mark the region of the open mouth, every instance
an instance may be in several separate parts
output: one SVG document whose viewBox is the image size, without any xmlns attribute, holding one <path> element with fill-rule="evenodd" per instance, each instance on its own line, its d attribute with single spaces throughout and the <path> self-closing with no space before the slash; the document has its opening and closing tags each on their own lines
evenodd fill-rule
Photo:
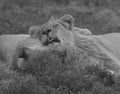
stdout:
<svg viewBox="0 0 120 94">
<path fill-rule="evenodd" d="M 43 44 L 47 46 L 50 44 L 59 43 L 60 43 L 60 41 L 57 37 L 55 38 L 48 37 L 45 43 Z"/>
<path fill-rule="evenodd" d="M 40 39 L 44 39 L 41 41 L 43 41 L 43 45 L 46 46 L 48 46 L 52 44 L 57 44 L 55 43 L 59 44 L 60 43 L 60 39 L 56 36 L 52 35 L 51 37 L 51 34 L 55 34 L 53 32 L 55 31 L 50 28 L 48 28 L 44 30 L 44 27 L 42 33 L 43 37 Z"/>
</svg>

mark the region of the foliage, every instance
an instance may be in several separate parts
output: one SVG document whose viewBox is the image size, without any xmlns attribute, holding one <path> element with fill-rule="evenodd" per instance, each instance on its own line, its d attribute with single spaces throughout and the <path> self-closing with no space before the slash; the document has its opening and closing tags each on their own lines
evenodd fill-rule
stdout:
<svg viewBox="0 0 120 94">
<path fill-rule="evenodd" d="M 32 25 L 40 25 L 46 22 L 50 17 L 54 15 L 59 17 L 67 13 L 72 14 L 75 19 L 75 26 L 77 26 L 81 28 L 87 28 L 91 30 L 94 34 L 100 34 L 114 32 L 119 32 L 120 21 L 119 12 L 120 1 L 118 0 L 73 0 L 75 1 L 71 0 L 0 0 L 0 34 L 13 33 L 26 33 L 28 32 L 28 28 Z"/>
</svg>

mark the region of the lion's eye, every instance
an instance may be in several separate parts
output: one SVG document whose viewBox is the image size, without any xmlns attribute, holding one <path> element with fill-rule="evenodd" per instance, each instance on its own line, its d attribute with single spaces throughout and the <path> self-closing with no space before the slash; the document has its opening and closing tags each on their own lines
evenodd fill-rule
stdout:
<svg viewBox="0 0 120 94">
<path fill-rule="evenodd" d="M 45 30 L 44 32 L 43 30 L 42 34 L 46 34 Z"/>
<path fill-rule="evenodd" d="M 51 32 L 51 29 L 48 29 L 47 31 L 48 33 Z"/>
<path fill-rule="evenodd" d="M 51 29 L 47 29 L 47 30 L 42 32 L 42 34 L 48 35 L 49 33 L 50 31 L 51 33 Z"/>
</svg>

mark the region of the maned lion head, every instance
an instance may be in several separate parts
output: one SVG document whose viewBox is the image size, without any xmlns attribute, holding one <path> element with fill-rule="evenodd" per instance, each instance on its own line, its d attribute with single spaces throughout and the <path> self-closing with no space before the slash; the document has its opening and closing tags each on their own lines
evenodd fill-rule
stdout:
<svg viewBox="0 0 120 94">
<path fill-rule="evenodd" d="M 72 16 L 68 14 L 64 16 L 58 19 L 59 18 L 51 17 L 51 18 L 48 22 L 41 26 L 39 31 L 34 31 L 36 32 L 32 33 L 32 36 L 36 36 L 38 39 L 38 34 L 39 36 L 39 38 L 43 45 L 46 46 L 50 46 L 51 44 L 54 45 L 52 44 L 56 45 L 60 45 L 58 44 L 64 45 L 72 43 L 73 39 L 73 35 L 71 31 L 74 25 L 74 20 Z"/>
</svg>

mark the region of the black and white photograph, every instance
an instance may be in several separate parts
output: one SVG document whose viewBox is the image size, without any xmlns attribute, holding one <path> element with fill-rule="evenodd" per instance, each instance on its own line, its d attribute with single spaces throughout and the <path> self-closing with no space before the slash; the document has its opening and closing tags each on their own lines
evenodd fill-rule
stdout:
<svg viewBox="0 0 120 94">
<path fill-rule="evenodd" d="M 0 94 L 120 94 L 120 0 L 0 0 Z"/>
</svg>

